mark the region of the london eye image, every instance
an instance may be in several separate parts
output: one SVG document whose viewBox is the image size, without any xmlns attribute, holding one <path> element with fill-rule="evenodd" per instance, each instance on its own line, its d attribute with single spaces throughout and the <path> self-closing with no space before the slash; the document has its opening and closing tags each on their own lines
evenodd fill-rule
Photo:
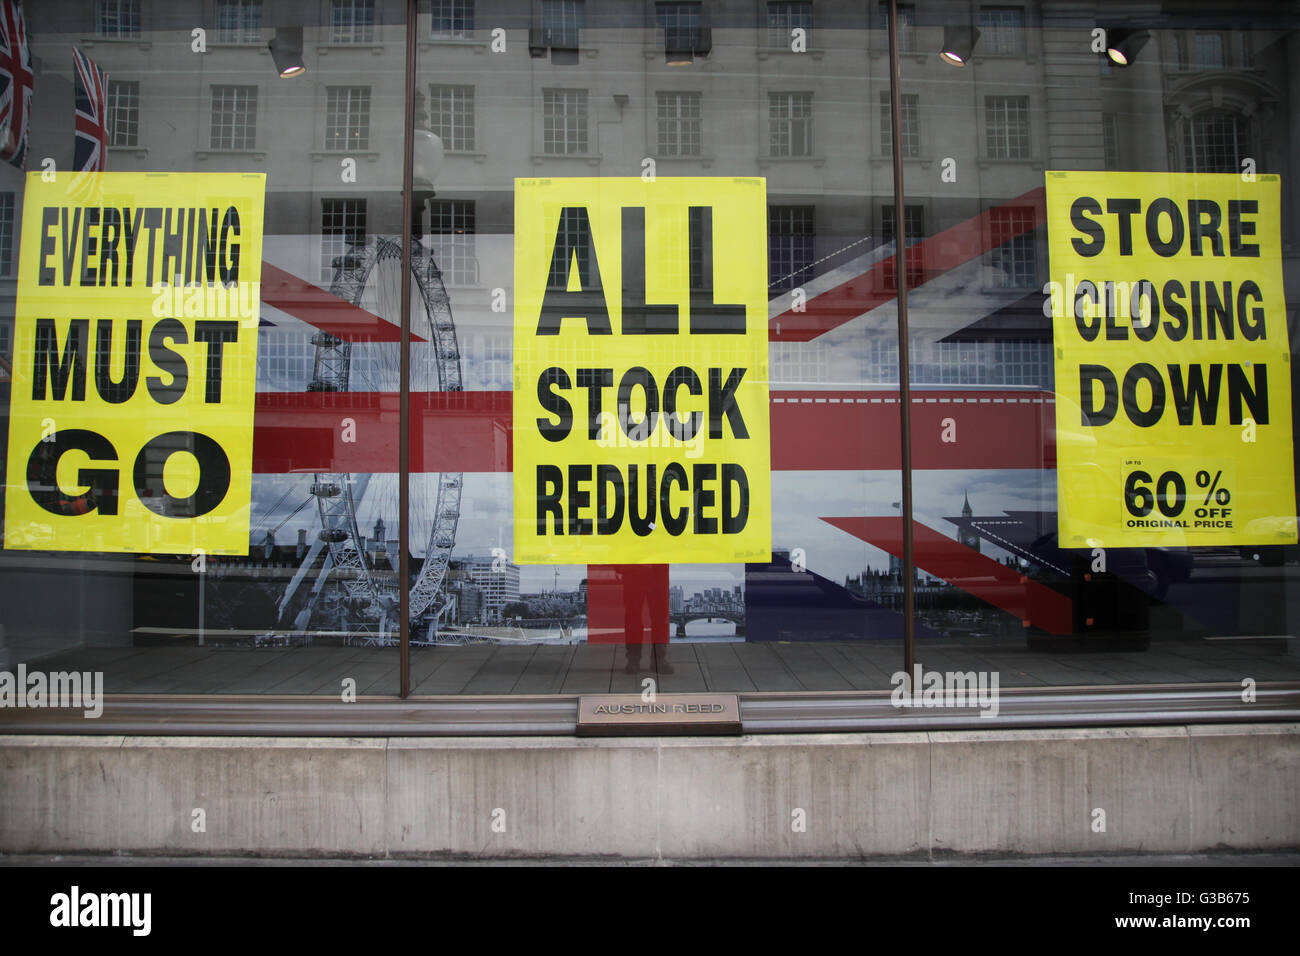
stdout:
<svg viewBox="0 0 1300 956">
<path fill-rule="evenodd" d="M 322 472 L 314 475 L 311 490 L 319 520 L 318 536 L 328 554 L 329 575 L 341 599 L 344 626 L 349 642 L 383 644 L 396 642 L 399 585 L 395 544 L 374 533 L 399 521 L 398 475 L 386 472 L 362 473 Z M 434 618 L 442 609 L 439 601 L 454 544 L 460 512 L 462 477 L 460 473 L 412 473 L 410 479 L 410 619 L 415 622 L 428 615 Z M 411 259 L 411 354 L 410 387 L 413 394 L 462 389 L 460 354 L 449 299 L 431 250 L 414 237 Z M 401 240 L 394 236 L 370 236 L 360 240 L 335 259 L 331 293 L 395 324 L 401 319 Z M 395 342 L 349 342 L 323 331 L 313 335 L 314 361 L 309 391 L 397 393 L 400 385 L 400 345 Z"/>
</svg>

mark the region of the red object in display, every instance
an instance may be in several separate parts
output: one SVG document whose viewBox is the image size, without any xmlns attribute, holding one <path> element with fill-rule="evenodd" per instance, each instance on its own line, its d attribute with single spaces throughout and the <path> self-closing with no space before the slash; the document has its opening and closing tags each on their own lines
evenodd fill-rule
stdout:
<svg viewBox="0 0 1300 956">
<path fill-rule="evenodd" d="M 667 644 L 670 619 L 669 594 L 669 567 L 665 565 L 589 565 L 587 570 L 588 644 Z"/>
<path fill-rule="evenodd" d="M 1052 634 L 1069 634 L 1073 633 L 1072 604 L 1070 598 L 924 525 L 913 521 L 914 557 L 916 567 L 1018 617 L 1026 627 L 1033 626 Z M 823 520 L 896 557 L 902 558 L 902 519 L 897 517 L 822 517 Z"/>
</svg>

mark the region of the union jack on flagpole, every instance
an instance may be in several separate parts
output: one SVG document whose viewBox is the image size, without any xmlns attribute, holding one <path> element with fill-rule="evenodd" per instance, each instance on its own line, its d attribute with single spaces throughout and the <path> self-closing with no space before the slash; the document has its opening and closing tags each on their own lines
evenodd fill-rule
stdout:
<svg viewBox="0 0 1300 956">
<path fill-rule="evenodd" d="M 108 139 L 107 92 L 108 74 L 98 69 L 94 62 L 74 47 L 75 99 L 75 130 L 74 172 L 103 172 L 106 168 Z"/>
<path fill-rule="evenodd" d="M 0 160 L 8 162 L 21 169 L 25 167 L 28 138 L 31 101 L 34 85 L 34 79 L 25 21 L 22 5 L 18 0 L 0 0 Z"/>
</svg>

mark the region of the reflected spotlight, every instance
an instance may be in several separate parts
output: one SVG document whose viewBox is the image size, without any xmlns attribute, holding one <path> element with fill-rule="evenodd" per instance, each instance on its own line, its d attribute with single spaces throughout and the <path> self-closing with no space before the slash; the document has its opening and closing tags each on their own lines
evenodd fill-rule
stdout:
<svg viewBox="0 0 1300 956">
<path fill-rule="evenodd" d="M 1126 67 L 1132 64 L 1140 51 L 1151 38 L 1151 34 L 1148 30 L 1134 29 L 1106 29 L 1107 43 L 1107 55 L 1111 62 L 1120 67 Z"/>
<path fill-rule="evenodd" d="M 282 27 L 276 29 L 274 38 L 267 44 L 280 78 L 291 78 L 304 74 L 306 70 L 303 58 L 303 27 Z"/>
<path fill-rule="evenodd" d="M 979 38 L 980 32 L 976 27 L 969 26 L 945 26 L 943 45 L 940 51 L 940 55 L 943 60 L 951 65 L 961 67 L 966 65 Z"/>
</svg>

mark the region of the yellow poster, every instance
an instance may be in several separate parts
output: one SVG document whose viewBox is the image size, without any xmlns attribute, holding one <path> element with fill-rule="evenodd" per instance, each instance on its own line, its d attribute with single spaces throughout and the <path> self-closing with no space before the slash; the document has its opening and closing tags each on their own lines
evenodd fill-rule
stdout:
<svg viewBox="0 0 1300 956">
<path fill-rule="evenodd" d="M 254 400 L 265 184 L 264 174 L 108 173 L 71 175 L 30 173 L 25 187 L 15 325 L 5 504 L 5 548 L 14 549 L 117 552 L 247 554 L 249 541 Z"/>
<path fill-rule="evenodd" d="M 1295 543 L 1296 536 L 1289 346 L 1281 264 L 1280 183 L 1276 175 L 1048 171 L 1045 177 L 1055 357 L 1059 536 L 1062 547 L 1251 545 Z"/>
<path fill-rule="evenodd" d="M 770 560 L 771 540 L 765 181 L 751 178 L 578 178 L 515 180 L 514 494 L 516 562 L 523 563 L 719 563 Z"/>
</svg>

